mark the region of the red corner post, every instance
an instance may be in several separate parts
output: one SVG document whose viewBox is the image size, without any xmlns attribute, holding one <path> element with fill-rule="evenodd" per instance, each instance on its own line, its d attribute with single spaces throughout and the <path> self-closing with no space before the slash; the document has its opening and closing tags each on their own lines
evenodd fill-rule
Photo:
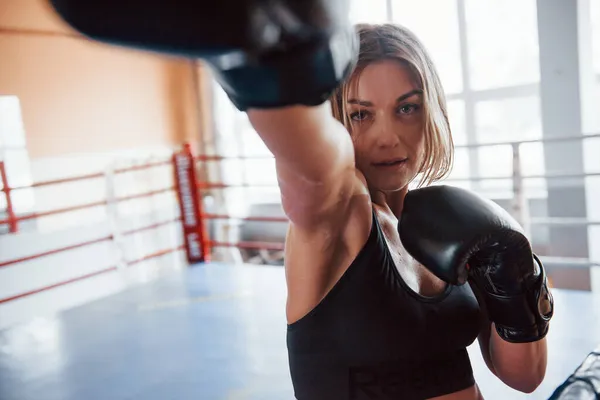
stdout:
<svg viewBox="0 0 600 400">
<path fill-rule="evenodd" d="M 189 144 L 185 144 L 181 152 L 173 154 L 173 161 L 177 194 L 182 219 L 182 223 L 187 259 L 190 264 L 210 261 L 210 256 L 202 210 L 202 201 L 199 196 L 196 181 L 195 161 Z"/>
<path fill-rule="evenodd" d="M 4 162 L 0 162 L 0 177 L 2 184 L 2 190 L 4 193 L 6 200 L 7 221 L 9 226 L 9 233 L 16 233 L 18 229 L 17 220 L 12 203 L 11 194 L 11 189 L 10 189 L 7 176 Z"/>
</svg>

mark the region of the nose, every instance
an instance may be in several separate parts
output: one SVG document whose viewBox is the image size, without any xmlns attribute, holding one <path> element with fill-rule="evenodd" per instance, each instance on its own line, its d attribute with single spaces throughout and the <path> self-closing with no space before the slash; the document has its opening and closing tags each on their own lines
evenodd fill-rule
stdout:
<svg viewBox="0 0 600 400">
<path fill-rule="evenodd" d="M 377 119 L 376 133 L 377 135 L 376 142 L 378 147 L 387 148 L 392 148 L 398 146 L 400 143 L 400 139 L 396 128 L 394 122 L 393 118 L 388 115 L 380 115 Z"/>
</svg>

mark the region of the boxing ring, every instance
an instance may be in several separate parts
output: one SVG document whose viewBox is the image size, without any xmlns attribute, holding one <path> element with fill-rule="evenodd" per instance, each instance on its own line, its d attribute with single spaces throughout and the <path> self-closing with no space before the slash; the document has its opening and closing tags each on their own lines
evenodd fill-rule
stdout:
<svg viewBox="0 0 600 400">
<path fill-rule="evenodd" d="M 9 232 L 5 237 L 18 236 L 24 222 L 98 206 L 105 209 L 110 223 L 101 235 L 9 259 L 0 253 L 0 272 L 22 268 L 33 262 L 54 266 L 49 260 L 60 254 L 69 255 L 101 245 L 120 250 L 104 264 L 62 280 L 54 277 L 44 284 L 0 297 L 0 307 L 15 305 L 77 285 L 97 285 L 99 277 L 122 277 L 134 269 L 159 268 L 162 272 L 142 284 L 126 285 L 78 305 L 71 306 L 55 316 L 35 319 L 0 331 L 0 399 L 211 399 L 293 399 L 293 394 L 288 369 L 285 336 L 285 279 L 282 265 L 283 236 L 287 219 L 271 207 L 256 206 L 246 215 L 229 214 L 209 204 L 207 198 L 221 199 L 218 193 L 232 189 L 248 187 L 248 183 L 228 183 L 211 180 L 206 172 L 212 164 L 245 157 L 193 154 L 189 145 L 170 158 L 112 170 L 109 176 L 119 176 L 138 171 L 160 169 L 163 178 L 159 187 L 123 195 L 109 185 L 104 199 L 25 215 L 15 213 L 11 199 L 15 191 L 107 178 L 105 172 L 34 183 L 28 187 L 10 187 L 4 167 L 0 164 L 7 215 L 0 222 Z M 477 381 L 486 399 L 547 399 L 600 342 L 600 293 L 587 291 L 555 289 L 556 311 L 548 338 L 549 358 L 546 379 L 533 394 L 525 395 L 508 388 L 487 370 L 476 343 L 469 349 Z M 170 211 L 143 223 L 134 224 L 119 222 L 118 207 L 131 201 L 165 195 L 169 200 L 162 204 Z M 519 144 L 508 144 L 513 151 L 513 176 L 494 178 L 514 181 L 515 199 L 509 205 L 516 213 L 523 210 L 523 181 L 535 178 L 520 175 Z M 130 237 L 169 228 L 168 232 L 147 251 L 134 253 L 122 248 Z M 576 269 L 599 264 L 591 260 L 546 258 L 548 265 L 565 263 Z M 590 224 L 594 222 L 538 219 L 527 220 L 534 224 Z M 223 249 L 239 250 L 243 255 L 237 262 L 224 262 Z M 179 268 L 149 266 L 149 260 L 170 264 L 178 259 L 172 257 L 186 258 Z M 456 177 L 452 183 L 460 185 L 464 180 Z M 267 224 L 278 224 L 276 229 L 265 228 Z M 257 266 L 248 263 L 275 264 Z"/>
<path fill-rule="evenodd" d="M 154 172 L 159 176 L 171 168 L 172 161 L 168 159 L 149 162 L 111 170 L 57 179 L 34 182 L 29 185 L 10 187 L 5 166 L 0 161 L 0 174 L 5 199 L 6 217 L 0 220 L 0 227 L 8 227 L 7 231 L 8 235 L 2 236 L 2 250 L 0 257 L 0 273 L 8 270 L 13 271 L 17 268 L 32 268 L 32 273 L 38 267 L 46 262 L 51 268 L 58 258 L 89 251 L 93 254 L 94 249 L 106 251 L 103 255 L 111 262 L 102 264 L 101 268 L 93 268 L 85 273 L 70 273 L 68 279 L 49 282 L 44 285 L 30 286 L 25 290 L 6 296 L 0 296 L 0 305 L 9 303 L 114 272 L 160 257 L 183 250 L 183 246 L 178 244 L 140 254 L 121 254 L 128 252 L 123 247 L 129 245 L 131 240 L 139 239 L 141 235 L 179 224 L 180 218 L 176 213 L 157 213 L 153 221 L 138 220 L 136 224 L 132 224 L 124 218 L 120 226 L 115 219 L 125 209 L 135 207 L 137 201 L 149 200 L 163 202 L 170 197 L 175 198 L 175 187 L 168 182 L 160 182 L 153 188 L 134 191 L 129 190 L 123 195 L 116 195 L 115 178 L 146 171 L 163 169 L 162 173 Z M 54 197 L 61 196 L 68 197 L 77 188 L 64 185 L 83 184 L 95 187 L 100 186 L 102 198 L 92 201 L 86 201 L 55 208 L 18 214 L 14 210 L 12 198 L 15 192 L 38 190 L 46 190 L 42 196 L 52 190 Z M 75 228 L 87 224 L 98 223 L 100 218 L 103 223 L 88 232 L 83 229 L 68 237 L 60 229 L 52 226 L 64 224 L 68 228 L 73 228 L 70 223 L 76 222 Z M 90 221 L 78 220 L 81 215 L 89 217 Z M 97 181 L 104 180 L 108 183 L 105 188 Z M 71 218 L 59 219 L 70 214 Z M 30 226 L 27 222 L 32 222 L 37 225 Z"/>
<path fill-rule="evenodd" d="M 166 276 L 162 279 L 65 312 L 56 318 L 30 323 L 0 333 L 0 399 L 7 400 L 143 399 L 272 400 L 293 399 L 287 361 L 285 338 L 285 282 L 281 267 L 214 263 L 206 263 Z M 600 298 L 588 292 L 555 290 L 557 309 L 549 336 L 549 358 L 546 379 L 534 394 L 526 395 L 513 391 L 501 383 L 487 371 L 476 344 L 470 350 L 476 378 L 486 399 L 547 399 L 554 389 L 564 381 L 597 343 L 600 332 Z"/>
</svg>

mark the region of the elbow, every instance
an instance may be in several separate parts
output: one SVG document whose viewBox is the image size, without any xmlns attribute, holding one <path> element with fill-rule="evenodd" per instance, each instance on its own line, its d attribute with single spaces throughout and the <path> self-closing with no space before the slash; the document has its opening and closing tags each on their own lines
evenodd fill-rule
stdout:
<svg viewBox="0 0 600 400">
<path fill-rule="evenodd" d="M 539 387 L 545 378 L 547 363 L 547 354 L 546 341 L 545 338 L 539 341 L 528 343 L 508 343 L 500 340 L 494 343 L 496 352 L 493 353 L 492 359 L 497 376 L 507 385 L 515 390 L 525 393 L 532 393 Z"/>
<path fill-rule="evenodd" d="M 545 368 L 539 368 L 535 369 L 532 369 L 530 374 L 524 374 L 520 376 L 516 379 L 512 379 L 512 382 L 504 382 L 514 389 L 521 392 L 528 394 L 532 393 L 540 386 L 543 381 L 545 377 Z"/>
<path fill-rule="evenodd" d="M 523 393 L 530 394 L 532 393 L 539 387 L 543 380 L 543 376 L 541 379 L 531 379 L 524 381 L 518 383 L 514 385 L 511 385 L 513 389 L 514 389 Z"/>
</svg>

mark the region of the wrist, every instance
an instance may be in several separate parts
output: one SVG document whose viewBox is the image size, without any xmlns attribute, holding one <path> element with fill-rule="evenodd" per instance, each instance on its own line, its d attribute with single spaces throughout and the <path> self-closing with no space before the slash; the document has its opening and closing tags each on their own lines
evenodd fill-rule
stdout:
<svg viewBox="0 0 600 400">
<path fill-rule="evenodd" d="M 552 296 L 547 285 L 547 279 L 544 267 L 538 257 L 534 255 L 534 262 L 538 267 L 538 273 L 532 275 L 528 282 L 524 282 L 524 289 L 522 293 L 511 295 L 501 295 L 492 293 L 484 290 L 485 303 L 490 320 L 495 324 L 498 335 L 506 341 L 516 343 L 525 343 L 539 340 L 546 336 L 549 328 L 549 323 L 553 315 L 554 304 Z"/>
</svg>

